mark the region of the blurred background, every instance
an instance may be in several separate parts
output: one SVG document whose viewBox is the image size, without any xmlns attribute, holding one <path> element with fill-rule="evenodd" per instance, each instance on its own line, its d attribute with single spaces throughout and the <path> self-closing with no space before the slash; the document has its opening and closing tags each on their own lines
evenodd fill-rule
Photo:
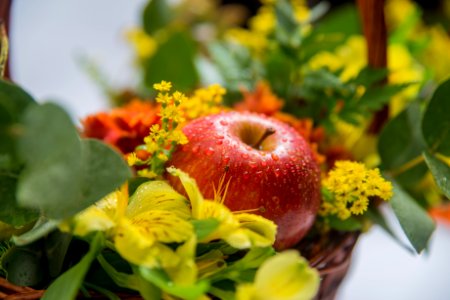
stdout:
<svg viewBox="0 0 450 300">
<path fill-rule="evenodd" d="M 14 0 L 11 27 L 11 68 L 12 78 L 38 99 L 56 101 L 65 107 L 71 114 L 74 119 L 78 120 L 88 114 L 108 109 L 108 100 L 99 87 L 87 73 L 83 63 L 87 57 L 101 67 L 103 73 L 107 75 L 110 84 L 118 88 L 137 83 L 138 75 L 133 70 L 133 50 L 125 41 L 125 30 L 139 25 L 141 10 L 146 1 L 142 0 L 129 1 L 125 0 L 64 0 Z M 378 228 L 373 228 L 369 233 L 362 236 L 355 251 L 350 273 L 340 290 L 337 300 L 406 299 L 410 300 L 419 299 L 446 300 L 450 298 L 450 224 L 439 223 L 438 228 L 432 239 L 429 252 L 416 257 L 403 249 L 387 235 Z M 424 21 L 432 23 L 441 23 L 448 30 L 448 24 L 444 14 L 447 2 L 422 0 L 419 4 L 424 8 Z M 250 13 L 255 11 L 259 2 L 255 1 L 246 1 Z M 334 6 L 341 5 L 344 1 L 331 1 Z"/>
</svg>

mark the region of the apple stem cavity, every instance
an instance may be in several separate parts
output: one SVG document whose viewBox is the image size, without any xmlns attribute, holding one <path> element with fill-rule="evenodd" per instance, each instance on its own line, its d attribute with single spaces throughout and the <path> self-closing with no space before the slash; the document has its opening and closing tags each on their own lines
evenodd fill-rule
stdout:
<svg viewBox="0 0 450 300">
<path fill-rule="evenodd" d="M 270 127 L 268 127 L 260 138 L 252 147 L 258 150 L 261 150 L 261 146 L 265 139 L 270 136 L 274 134 L 277 131 L 274 128 Z"/>
</svg>

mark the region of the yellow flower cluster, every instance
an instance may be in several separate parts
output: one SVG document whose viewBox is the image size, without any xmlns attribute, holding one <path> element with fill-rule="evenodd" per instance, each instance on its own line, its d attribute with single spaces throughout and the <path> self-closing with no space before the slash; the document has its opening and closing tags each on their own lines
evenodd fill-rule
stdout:
<svg viewBox="0 0 450 300">
<path fill-rule="evenodd" d="M 184 112 L 184 116 L 189 120 L 192 120 L 207 115 L 219 113 L 223 108 L 222 106 L 223 96 L 226 92 L 226 90 L 218 84 L 213 84 L 205 88 L 197 89 L 191 97 L 190 95 L 189 101 L 183 101 L 180 106 L 180 109 Z"/>
<path fill-rule="evenodd" d="M 369 203 L 369 198 L 373 197 L 377 197 L 386 201 L 392 197 L 393 193 L 393 189 L 392 184 L 384 179 L 381 175 L 379 169 L 367 169 L 362 163 L 347 161 L 338 161 L 333 169 L 329 172 L 327 177 L 323 180 L 322 184 L 324 192 L 324 198 L 320 209 L 319 214 L 323 216 L 332 215 L 337 215 L 340 219 L 344 220 L 348 218 L 352 215 L 358 215 L 362 214 L 367 210 Z"/>
<path fill-rule="evenodd" d="M 171 82 L 162 81 L 153 85 L 154 89 L 159 91 L 155 101 L 161 104 L 161 110 L 159 114 L 161 118 L 161 125 L 157 124 L 152 125 L 149 135 L 144 140 L 145 144 L 138 147 L 135 152 L 131 153 L 127 158 L 129 166 L 140 165 L 149 165 L 150 169 L 139 170 L 138 175 L 145 177 L 154 178 L 164 171 L 164 164 L 168 159 L 170 154 L 178 144 L 185 144 L 188 142 L 187 138 L 178 126 L 185 121 L 184 115 L 180 105 L 189 102 L 187 97 L 183 93 L 176 91 L 171 94 L 172 84 Z"/>
<path fill-rule="evenodd" d="M 367 46 L 364 36 L 352 36 L 347 40 L 345 44 L 339 47 L 333 52 L 321 52 L 315 55 L 309 62 L 309 68 L 314 69 L 318 69 L 326 67 L 333 71 L 343 69 L 341 75 L 341 79 L 345 81 L 355 77 L 367 64 L 367 54 L 366 56 Z M 425 73 L 423 68 L 412 56 L 406 47 L 401 44 L 391 44 L 388 48 L 388 58 L 389 82 L 394 84 L 413 83 L 419 83 L 424 79 Z M 413 84 L 391 99 L 390 114 L 395 115 L 403 109 L 406 103 L 415 97 L 420 87 L 420 84 Z"/>
<path fill-rule="evenodd" d="M 274 0 L 265 0 L 255 16 L 249 20 L 249 30 L 237 28 L 230 29 L 227 33 L 227 37 L 247 47 L 256 53 L 263 53 L 268 45 L 268 37 L 273 31 L 276 25 L 276 19 L 274 6 L 276 1 Z M 310 11 L 305 0 L 290 0 L 293 6 L 296 19 L 300 22 L 302 22 L 308 19 L 310 15 Z"/>
</svg>

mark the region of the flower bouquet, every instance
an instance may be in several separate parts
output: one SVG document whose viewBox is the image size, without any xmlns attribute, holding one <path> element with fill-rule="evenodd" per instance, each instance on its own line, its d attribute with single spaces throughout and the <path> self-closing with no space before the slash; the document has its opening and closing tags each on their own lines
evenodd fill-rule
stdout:
<svg viewBox="0 0 450 300">
<path fill-rule="evenodd" d="M 327 14 L 328 6 L 322 3 L 310 9 L 304 1 L 264 1 L 245 28 L 238 26 L 241 8 L 214 5 L 211 1 L 189 0 L 174 5 L 162 0 L 151 0 L 144 9 L 142 28 L 131 30 L 128 36 L 136 51 L 136 61 L 143 78 L 139 86 L 123 91 L 103 85 L 116 107 L 108 111 L 85 117 L 77 127 L 63 109 L 52 103 L 39 104 L 24 89 L 6 80 L 0 80 L 0 177 L 1 205 L 0 299 L 70 299 L 86 297 L 120 299 L 332 299 L 350 264 L 351 251 L 359 236 L 376 223 L 397 239 L 385 217 L 386 208 L 392 210 L 411 244 L 399 243 L 409 250 L 420 254 L 426 247 L 435 225 L 426 210 L 445 202 L 449 196 L 450 108 L 446 97 L 450 90 L 449 71 L 432 65 L 433 47 L 436 35 L 449 43 L 449 37 L 421 23 L 417 7 L 407 1 L 388 1 L 387 17 L 391 38 L 387 43 L 382 1 L 358 1 L 364 39 L 357 24 L 346 29 L 337 26 L 344 20 L 357 20 L 358 11 L 354 6 Z M 8 39 L 3 33 L 0 62 L 5 66 Z M 400 2 L 410 10 L 406 18 L 393 14 Z M 418 33 L 422 44 L 412 35 Z M 189 9 L 195 3 L 196 11 Z"/>
</svg>

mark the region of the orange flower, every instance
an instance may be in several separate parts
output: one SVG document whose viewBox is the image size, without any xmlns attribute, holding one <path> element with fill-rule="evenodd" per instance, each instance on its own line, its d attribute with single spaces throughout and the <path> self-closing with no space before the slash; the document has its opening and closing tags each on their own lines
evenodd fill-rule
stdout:
<svg viewBox="0 0 450 300">
<path fill-rule="evenodd" d="M 144 138 L 148 135 L 151 125 L 160 123 L 160 117 L 157 115 L 160 109 L 159 106 L 147 101 L 133 100 L 131 102 L 122 107 L 116 108 L 107 113 L 102 112 L 87 117 L 81 121 L 83 127 L 81 132 L 82 136 L 99 139 L 115 147 L 125 154 L 133 152 L 138 145 L 143 144 Z"/>
<path fill-rule="evenodd" d="M 248 111 L 260 113 L 267 115 L 272 115 L 280 110 L 284 104 L 283 100 L 279 98 L 272 92 L 270 87 L 267 83 L 263 82 L 258 82 L 255 92 L 250 92 L 246 90 L 242 91 L 244 97 L 243 101 L 235 105 L 235 109 L 239 111 Z"/>
<path fill-rule="evenodd" d="M 436 220 L 440 220 L 446 222 L 449 226 L 450 224 L 450 203 L 447 203 L 440 206 L 435 207 L 430 210 L 430 215 Z"/>
</svg>

